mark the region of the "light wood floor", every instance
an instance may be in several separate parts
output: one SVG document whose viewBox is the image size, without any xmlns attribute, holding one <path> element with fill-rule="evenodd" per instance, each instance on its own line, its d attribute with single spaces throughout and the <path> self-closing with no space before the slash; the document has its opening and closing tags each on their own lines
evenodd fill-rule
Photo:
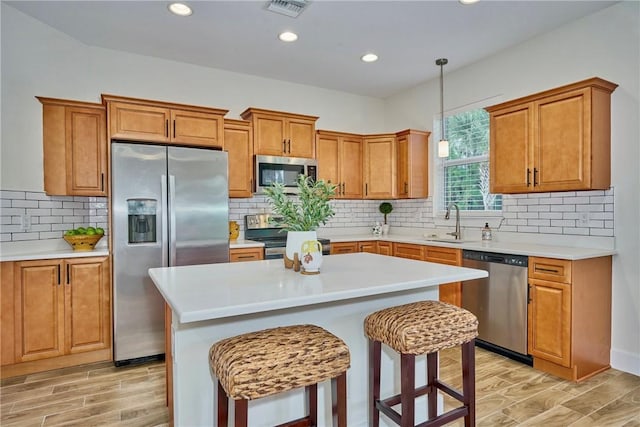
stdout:
<svg viewBox="0 0 640 427">
<path fill-rule="evenodd" d="M 109 362 L 7 379 L 2 381 L 0 391 L 0 426 L 163 426 L 168 425 L 168 413 L 165 406 L 164 363 L 153 363 L 133 367 L 115 368 Z M 477 426 L 612 427 L 616 426 L 625 427 L 640 426 L 640 377 L 611 369 L 579 384 L 568 382 L 492 353 L 476 348 Z M 441 352 L 441 377 L 457 387 L 461 386 L 459 351 L 454 349 Z M 465 425 L 460 421 L 451 425 Z"/>
</svg>

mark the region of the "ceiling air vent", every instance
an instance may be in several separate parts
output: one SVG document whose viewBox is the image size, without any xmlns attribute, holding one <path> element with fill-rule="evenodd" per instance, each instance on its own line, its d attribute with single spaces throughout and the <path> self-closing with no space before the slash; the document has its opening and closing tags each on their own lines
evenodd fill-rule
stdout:
<svg viewBox="0 0 640 427">
<path fill-rule="evenodd" d="M 266 8 L 267 10 L 284 15 L 295 18 L 302 12 L 309 3 L 309 0 L 271 0 L 268 4 Z"/>
</svg>

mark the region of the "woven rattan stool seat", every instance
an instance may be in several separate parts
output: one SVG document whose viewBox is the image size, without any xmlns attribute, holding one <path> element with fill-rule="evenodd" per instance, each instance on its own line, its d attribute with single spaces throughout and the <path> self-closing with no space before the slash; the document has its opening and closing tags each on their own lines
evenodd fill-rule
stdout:
<svg viewBox="0 0 640 427">
<path fill-rule="evenodd" d="M 333 378 L 346 371 L 350 364 L 350 356 L 348 346 L 339 338 L 315 325 L 296 325 L 270 329 L 244 334 L 219 341 L 212 346 L 209 353 L 211 369 L 230 398 L 252 400 L 293 389 L 318 383 Z"/>
<path fill-rule="evenodd" d="M 417 355 L 431 353 L 460 345 L 473 339 L 477 336 L 478 320 L 473 314 L 466 310 L 447 303 L 436 301 L 421 301 L 413 303 L 388 308 L 370 314 L 364 321 L 364 330 L 367 337 L 372 340 L 382 342 L 400 353 Z"/>
</svg>

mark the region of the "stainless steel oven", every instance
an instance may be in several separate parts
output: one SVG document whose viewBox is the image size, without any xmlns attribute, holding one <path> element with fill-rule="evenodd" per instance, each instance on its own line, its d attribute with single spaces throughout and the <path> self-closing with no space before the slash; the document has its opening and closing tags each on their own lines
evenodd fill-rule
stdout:
<svg viewBox="0 0 640 427">
<path fill-rule="evenodd" d="M 258 241 L 264 243 L 264 259 L 283 259 L 286 248 L 287 232 L 281 228 L 274 226 L 270 221 L 270 214 L 245 215 L 245 239 L 249 240 Z M 330 255 L 330 240 L 326 239 L 318 239 L 322 247 L 322 251 L 323 255 Z"/>
</svg>

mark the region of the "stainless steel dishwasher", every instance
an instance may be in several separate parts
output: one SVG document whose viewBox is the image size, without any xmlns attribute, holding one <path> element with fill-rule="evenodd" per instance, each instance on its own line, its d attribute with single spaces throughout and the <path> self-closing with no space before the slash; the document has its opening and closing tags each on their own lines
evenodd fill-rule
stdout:
<svg viewBox="0 0 640 427">
<path fill-rule="evenodd" d="M 463 266 L 487 271 L 490 277 L 462 282 L 462 306 L 476 315 L 479 321 L 477 345 L 532 366 L 532 359 L 527 350 L 527 321 L 528 287 L 527 275 L 528 257 L 519 255 L 511 255 L 487 252 L 463 250 Z"/>
</svg>

